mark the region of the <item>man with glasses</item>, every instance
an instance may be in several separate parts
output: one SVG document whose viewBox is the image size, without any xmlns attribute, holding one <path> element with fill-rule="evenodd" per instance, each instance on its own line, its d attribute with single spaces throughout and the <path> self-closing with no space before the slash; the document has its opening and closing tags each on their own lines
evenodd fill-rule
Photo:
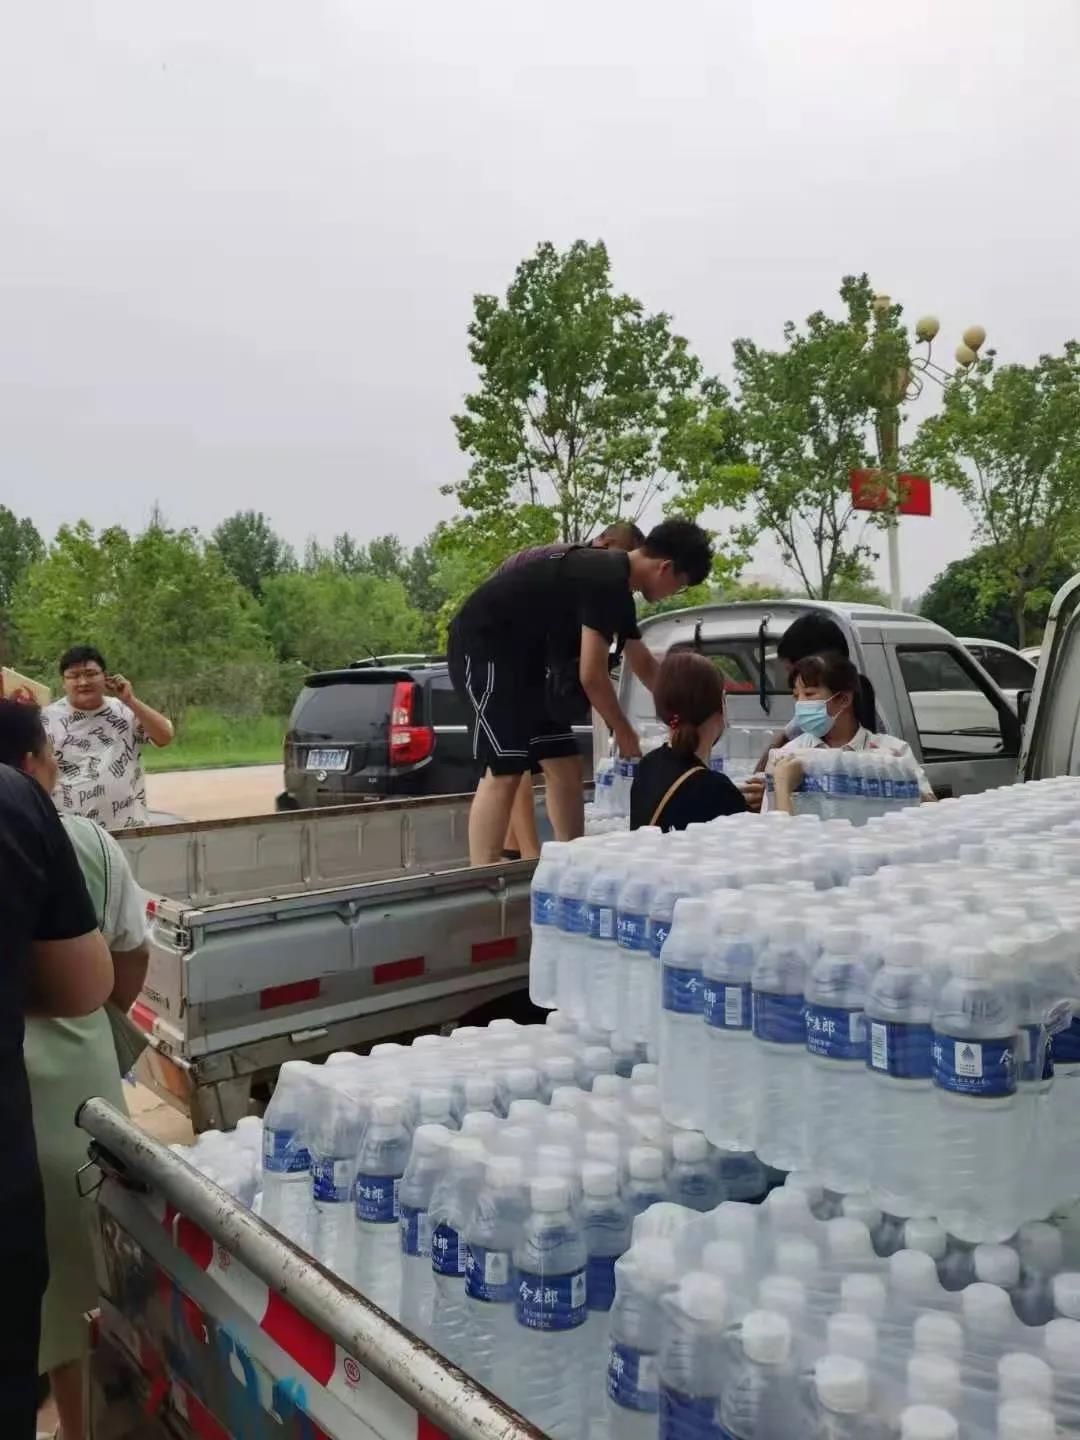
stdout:
<svg viewBox="0 0 1080 1440">
<path fill-rule="evenodd" d="M 70 648 L 59 661 L 65 696 L 44 709 L 43 718 L 59 764 L 59 781 L 53 797 L 60 812 L 83 815 L 111 832 L 146 824 L 146 797 L 141 752 L 146 741 L 161 748 L 170 744 L 175 734 L 169 719 L 136 698 L 131 683 L 121 674 L 109 674 L 103 655 L 93 646 L 81 645 Z"/>
</svg>

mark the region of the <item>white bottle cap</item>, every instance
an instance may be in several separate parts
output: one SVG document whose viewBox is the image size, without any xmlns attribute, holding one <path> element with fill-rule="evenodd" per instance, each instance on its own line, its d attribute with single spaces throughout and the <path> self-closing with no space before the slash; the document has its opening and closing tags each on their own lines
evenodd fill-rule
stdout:
<svg viewBox="0 0 1080 1440">
<path fill-rule="evenodd" d="M 884 1315 L 887 1302 L 887 1290 L 884 1282 L 879 1275 L 856 1273 L 842 1277 L 840 1288 L 840 1301 L 842 1310 L 864 1315 L 873 1320 L 878 1320 Z"/>
<path fill-rule="evenodd" d="M 919 1251 L 903 1250 L 890 1257 L 888 1264 L 890 1285 L 893 1290 L 911 1300 L 924 1299 L 931 1297 L 940 1291 L 936 1267 L 930 1256 Z"/>
<path fill-rule="evenodd" d="M 698 1163 L 708 1160 L 709 1144 L 703 1133 L 695 1131 L 682 1131 L 674 1134 L 672 1141 L 672 1152 L 675 1160 L 684 1163 Z"/>
<path fill-rule="evenodd" d="M 958 1360 L 964 1355 L 965 1341 L 963 1328 L 953 1316 L 938 1312 L 931 1311 L 917 1316 L 913 1328 L 913 1348 L 920 1353 L 939 1353 Z"/>
<path fill-rule="evenodd" d="M 632 1085 L 628 1098 L 631 1108 L 639 1113 L 654 1114 L 660 1115 L 661 1103 L 658 1087 L 645 1085 Z"/>
<path fill-rule="evenodd" d="M 632 1242 L 634 1246 L 647 1239 L 670 1239 L 678 1235 L 692 1221 L 698 1218 L 697 1213 L 672 1202 L 662 1201 L 653 1204 L 634 1218 L 632 1226 Z"/>
<path fill-rule="evenodd" d="M 567 1110 L 576 1113 L 585 1102 L 587 1098 L 586 1093 L 573 1085 L 567 1085 L 554 1088 L 550 1103 L 550 1110 Z"/>
<path fill-rule="evenodd" d="M 677 1305 L 689 1317 L 719 1328 L 727 1317 L 727 1293 L 723 1281 L 716 1276 L 700 1272 L 692 1272 L 684 1277 L 679 1284 L 677 1295 Z"/>
<path fill-rule="evenodd" d="M 507 1118 L 511 1123 L 532 1125 L 545 1119 L 547 1114 L 547 1108 L 538 1099 L 521 1097 L 511 1100 L 507 1110 Z"/>
<path fill-rule="evenodd" d="M 547 1143 L 537 1146 L 535 1153 L 536 1168 L 542 1174 L 566 1177 L 576 1174 L 573 1150 L 567 1145 L 555 1143 Z"/>
<path fill-rule="evenodd" d="M 490 1138 L 499 1126 L 498 1118 L 492 1113 L 487 1111 L 474 1111 L 466 1114 L 462 1119 L 460 1127 L 460 1133 L 482 1139 Z"/>
<path fill-rule="evenodd" d="M 510 1017 L 497 1017 L 489 1022 L 487 1028 L 490 1034 L 514 1034 L 518 1029 L 518 1023 Z"/>
<path fill-rule="evenodd" d="M 814 1222 L 806 1194 L 802 1191 L 784 1186 L 772 1190 L 766 1198 L 762 1208 L 775 1228 L 786 1231 L 795 1230 L 808 1231 Z"/>
<path fill-rule="evenodd" d="M 806 1196 L 808 1203 L 811 1207 L 820 1204 L 824 1197 L 824 1188 L 815 1176 L 808 1172 L 796 1171 L 788 1174 L 784 1187 L 799 1190 Z"/>
<path fill-rule="evenodd" d="M 542 1213 L 555 1213 L 568 1209 L 570 1202 L 570 1186 L 563 1177 L 555 1175 L 543 1175 L 530 1182 L 530 1202 L 534 1211 Z"/>
<path fill-rule="evenodd" d="M 909 1407 L 902 1412 L 900 1419 L 900 1440 L 958 1440 L 959 1432 L 957 1422 L 947 1411 L 934 1406 L 917 1405 Z"/>
<path fill-rule="evenodd" d="M 650 1238 L 635 1243 L 625 1257 L 647 1288 L 654 1292 L 669 1288 L 676 1282 L 677 1260 L 674 1246 L 667 1240 Z"/>
<path fill-rule="evenodd" d="M 498 1125 L 497 1133 L 491 1137 L 489 1143 L 501 1152 L 524 1156 L 531 1153 L 533 1144 L 533 1134 L 528 1126 L 507 1124 Z M 465 1117 L 462 1123 L 462 1132 L 466 1130 L 466 1122 L 474 1122 L 480 1118 L 477 1114 Z"/>
<path fill-rule="evenodd" d="M 827 1349 L 829 1353 L 848 1356 L 870 1364 L 874 1362 L 877 1352 L 877 1328 L 874 1322 L 864 1315 L 850 1312 L 838 1312 L 830 1317 L 827 1323 Z"/>
<path fill-rule="evenodd" d="M 458 1134 L 451 1136 L 449 1151 L 452 1163 L 456 1166 L 465 1166 L 476 1163 L 483 1163 L 487 1157 L 485 1147 L 481 1140 L 473 1136 Z"/>
<path fill-rule="evenodd" d="M 508 1155 L 496 1155 L 489 1158 L 485 1167 L 485 1182 L 490 1188 L 502 1190 L 514 1188 L 523 1184 L 525 1176 L 524 1165 L 520 1157 Z"/>
<path fill-rule="evenodd" d="M 388 1125 L 400 1123 L 402 1118 L 402 1105 L 400 1100 L 395 1096 L 380 1095 L 373 1099 L 371 1105 L 371 1118 L 374 1123 Z"/>
<path fill-rule="evenodd" d="M 826 1237 L 830 1255 L 833 1261 L 846 1267 L 857 1263 L 873 1261 L 875 1254 L 868 1228 L 862 1220 L 841 1216 L 825 1222 Z"/>
<path fill-rule="evenodd" d="M 591 1094 L 596 1098 L 620 1099 L 624 1088 L 627 1084 L 626 1080 L 616 1074 L 600 1073 L 594 1077 Z"/>
<path fill-rule="evenodd" d="M 549 1080 L 553 1082 L 553 1086 L 563 1084 L 569 1085 L 573 1082 L 576 1071 L 576 1063 L 574 1057 L 563 1053 L 549 1056 L 544 1062 L 543 1068 Z"/>
<path fill-rule="evenodd" d="M 743 1202 L 728 1201 L 723 1203 L 707 1217 L 711 1224 L 713 1235 L 718 1239 L 728 1239 L 750 1246 L 754 1244 L 759 1220 L 760 1207 Z"/>
<path fill-rule="evenodd" d="M 815 1384 L 819 1400 L 823 1408 L 836 1414 L 860 1414 L 868 1408 L 870 1397 L 869 1377 L 865 1365 L 858 1360 L 847 1356 L 830 1354 L 818 1361 L 814 1371 Z"/>
<path fill-rule="evenodd" d="M 593 1159 L 604 1161 L 618 1165 L 621 1155 L 621 1147 L 618 1132 L 608 1129 L 589 1129 L 585 1131 L 584 1148 L 586 1155 Z"/>
<path fill-rule="evenodd" d="M 999 1359 L 997 1369 L 999 1398 L 1003 1401 L 1025 1400 L 1042 1405 L 1050 1405 L 1053 1399 L 1054 1385 L 1053 1372 L 1044 1359 L 1027 1352 L 1017 1351 L 1006 1354 Z"/>
<path fill-rule="evenodd" d="M 447 1147 L 451 1139 L 451 1134 L 445 1125 L 432 1123 L 419 1125 L 413 1133 L 413 1153 L 433 1154 Z"/>
<path fill-rule="evenodd" d="M 754 1363 L 772 1365 L 785 1363 L 790 1356 L 792 1344 L 792 1334 L 789 1322 L 782 1314 L 767 1310 L 750 1311 L 743 1319 L 741 1329 L 744 1354 Z"/>
<path fill-rule="evenodd" d="M 442 1116 L 450 1112 L 452 1104 L 452 1096 L 449 1090 L 434 1088 L 422 1088 L 418 1094 L 418 1111 L 421 1118 Z"/>
<path fill-rule="evenodd" d="M 1080 1321 L 1067 1318 L 1057 1318 L 1048 1322 L 1044 1328 L 1044 1348 L 1048 1361 L 1056 1371 L 1061 1371 L 1074 1375 L 1080 1372 Z"/>
<path fill-rule="evenodd" d="M 842 1213 L 844 1217 L 860 1221 L 871 1231 L 882 1222 L 882 1210 L 875 1205 L 871 1197 L 865 1193 L 853 1193 L 844 1197 L 842 1201 Z"/>
<path fill-rule="evenodd" d="M 535 1094 L 539 1084 L 537 1072 L 532 1066 L 516 1066 L 508 1071 L 506 1081 L 508 1091 L 515 1096 L 527 1097 Z"/>
<path fill-rule="evenodd" d="M 659 1078 L 659 1068 L 656 1064 L 641 1062 L 633 1067 L 631 1073 L 631 1084 L 636 1087 L 649 1087 L 657 1085 Z"/>
<path fill-rule="evenodd" d="M 778 1273 L 792 1276 L 801 1280 L 805 1283 L 815 1278 L 820 1267 L 820 1257 L 817 1247 L 809 1240 L 796 1237 L 779 1241 L 776 1247 L 775 1258 L 775 1268 Z"/>
<path fill-rule="evenodd" d="M 1054 1414 L 1049 1410 L 1025 1401 L 1013 1401 L 1001 1405 L 998 1410 L 997 1440 L 1055 1440 L 1057 1432 Z"/>
<path fill-rule="evenodd" d="M 608 1047 L 604 1046 L 589 1046 L 585 1048 L 582 1059 L 585 1067 L 602 1073 L 611 1073 L 614 1068 L 614 1057 Z"/>
<path fill-rule="evenodd" d="M 937 1406 L 952 1411 L 958 1408 L 961 1400 L 962 1385 L 960 1369 L 956 1361 L 945 1356 L 917 1352 L 910 1357 L 907 1367 L 907 1390 L 909 1403 Z"/>
<path fill-rule="evenodd" d="M 660 1150 L 645 1146 L 635 1146 L 630 1149 L 628 1156 L 628 1168 L 630 1177 L 635 1180 L 653 1181 L 662 1179 L 664 1166 L 663 1154 Z"/>
<path fill-rule="evenodd" d="M 923 1252 L 936 1261 L 943 1259 L 947 1251 L 947 1235 L 943 1227 L 935 1220 L 928 1218 L 913 1218 L 906 1221 L 903 1230 L 904 1246 L 909 1249 Z"/>
<path fill-rule="evenodd" d="M 1080 1321 L 1080 1272 L 1063 1272 L 1055 1276 L 1052 1285 L 1052 1292 L 1054 1307 L 1062 1317 Z"/>
<path fill-rule="evenodd" d="M 597 1160 L 587 1160 L 581 1166 L 582 1187 L 585 1194 L 597 1198 L 611 1197 L 618 1194 L 618 1172 L 614 1165 Z"/>
<path fill-rule="evenodd" d="M 745 1277 L 747 1269 L 747 1259 L 745 1251 L 739 1243 L 729 1240 L 718 1240 L 707 1243 L 702 1253 L 702 1265 L 705 1270 L 726 1279 L 736 1281 Z"/>
<path fill-rule="evenodd" d="M 1001 1244 L 980 1244 L 975 1247 L 973 1254 L 974 1270 L 977 1280 L 985 1282 L 1008 1289 L 1018 1285 L 1020 1277 L 1020 1258 L 1017 1252 L 1009 1246 Z"/>
<path fill-rule="evenodd" d="M 475 1076 L 466 1079 L 464 1087 L 465 1103 L 470 1106 L 485 1106 L 493 1103 L 495 1094 L 495 1081 L 489 1076 Z"/>
<path fill-rule="evenodd" d="M 1008 1293 L 998 1286 L 984 1282 L 975 1282 L 966 1287 L 961 1296 L 961 1306 L 964 1322 L 969 1329 L 983 1333 L 1004 1333 L 1012 1326 L 1015 1316 Z"/>
<path fill-rule="evenodd" d="M 1056 1226 L 1045 1221 L 1027 1222 L 1021 1227 L 1017 1237 L 1021 1260 L 1024 1266 L 1044 1274 L 1053 1274 L 1061 1269 L 1064 1247 L 1061 1230 Z"/>
<path fill-rule="evenodd" d="M 790 1276 L 770 1275 L 761 1282 L 758 1293 L 759 1304 L 766 1310 L 801 1318 L 807 1307 L 806 1289 L 802 1282 Z"/>
</svg>

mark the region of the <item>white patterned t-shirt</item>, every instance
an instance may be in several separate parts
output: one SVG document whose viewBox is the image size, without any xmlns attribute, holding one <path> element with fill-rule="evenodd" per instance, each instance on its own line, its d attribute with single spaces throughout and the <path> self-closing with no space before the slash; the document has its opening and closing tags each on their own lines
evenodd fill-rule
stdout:
<svg viewBox="0 0 1080 1440">
<path fill-rule="evenodd" d="M 59 812 L 83 815 L 111 832 L 143 825 L 147 817 L 145 782 L 140 753 L 147 736 L 132 711 L 119 700 L 109 697 L 95 713 L 77 710 L 64 697 L 45 708 L 42 716 L 58 759 L 59 777 L 53 797 Z"/>
</svg>

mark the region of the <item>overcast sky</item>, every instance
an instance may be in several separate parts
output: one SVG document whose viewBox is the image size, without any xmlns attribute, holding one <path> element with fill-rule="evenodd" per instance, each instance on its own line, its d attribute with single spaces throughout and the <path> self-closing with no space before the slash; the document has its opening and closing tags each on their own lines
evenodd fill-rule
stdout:
<svg viewBox="0 0 1080 1440">
<path fill-rule="evenodd" d="M 1080 12 L 1075 0 L 748 0 L 544 0 L 424 0 L 392 5 L 366 0 L 56 0 L 9 7 L 0 71 L 0 499 L 50 533 L 65 520 L 140 525 L 157 499 L 172 523 L 208 527 L 236 508 L 262 508 L 293 543 L 347 529 L 362 538 L 391 529 L 414 542 L 450 509 L 437 488 L 462 473 L 449 419 L 471 381 L 464 340 L 474 290 L 503 291 L 517 262 L 541 240 L 606 239 L 618 285 L 672 314 L 710 369 L 725 369 L 735 335 L 778 344 L 783 320 L 832 303 L 841 274 L 863 269 L 912 314 L 938 312 L 949 352 L 964 325 L 980 320 L 1004 358 L 1027 360 L 1080 332 L 1078 159 Z M 912 595 L 969 542 L 961 507 L 939 496 L 934 520 L 904 522 L 904 592 Z M 778 568 L 766 551 L 755 570 Z"/>
</svg>

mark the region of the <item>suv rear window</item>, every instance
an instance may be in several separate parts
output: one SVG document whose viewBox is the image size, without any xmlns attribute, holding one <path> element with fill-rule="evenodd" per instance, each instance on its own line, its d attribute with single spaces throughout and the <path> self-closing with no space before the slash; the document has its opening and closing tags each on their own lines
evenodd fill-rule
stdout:
<svg viewBox="0 0 1080 1440">
<path fill-rule="evenodd" d="M 289 722 L 289 729 L 297 738 L 327 740 L 350 740 L 383 730 L 389 723 L 394 687 L 394 681 L 343 681 L 305 687 L 298 697 Z"/>
</svg>

